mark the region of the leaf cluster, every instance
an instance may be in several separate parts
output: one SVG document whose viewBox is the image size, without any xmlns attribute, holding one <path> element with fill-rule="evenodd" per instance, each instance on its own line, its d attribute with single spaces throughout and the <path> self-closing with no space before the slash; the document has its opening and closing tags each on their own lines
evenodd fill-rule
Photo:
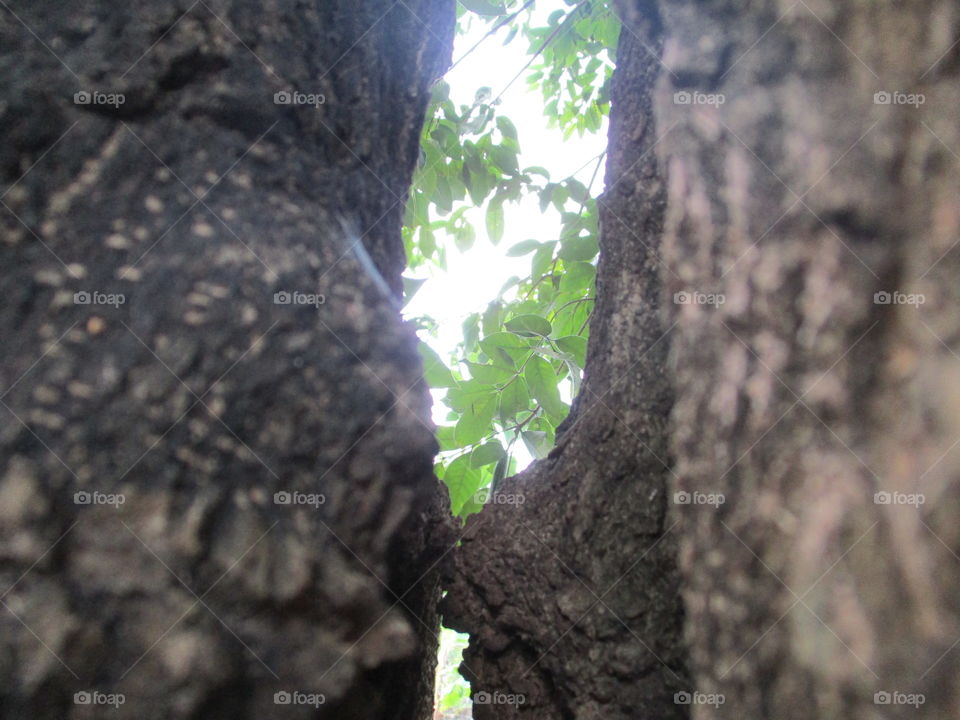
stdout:
<svg viewBox="0 0 960 720">
<path fill-rule="evenodd" d="M 441 452 L 435 470 L 449 489 L 454 513 L 463 518 L 482 507 L 482 491 L 517 469 L 515 450 L 520 443 L 533 457 L 543 457 L 554 444 L 557 426 L 569 412 L 568 400 L 578 393 L 586 358 L 588 321 L 594 298 L 598 236 L 597 206 L 593 188 L 572 176 L 554 180 L 545 167 L 523 167 L 519 135 L 513 122 L 500 111 L 500 96 L 490 86 L 478 89 L 471 104 L 454 104 L 446 82 L 436 84 L 421 142 L 421 163 L 415 175 L 405 217 L 404 240 L 410 268 L 431 264 L 444 270 L 449 252 L 469 250 L 478 238 L 471 217 L 481 208 L 487 237 L 497 245 L 509 234 L 504 206 L 535 197 L 542 213 L 559 213 L 560 234 L 517 242 L 504 251 L 510 257 L 529 257 L 529 274 L 511 278 L 484 309 L 470 314 L 462 323 L 462 339 L 451 358 L 442 358 L 425 341 L 420 344 L 427 381 L 447 408 L 446 422 L 438 430 Z M 530 4 L 462 0 L 460 23 L 489 22 L 492 34 L 506 29 L 508 43 L 519 37 L 529 40 L 528 84 L 541 90 L 549 122 L 569 133 L 597 132 L 608 112 L 609 73 L 619 25 L 607 2 L 584 0 L 552 13 L 544 26 L 535 25 Z M 426 331 L 436 326 L 430 318 L 417 319 Z M 414 292 L 421 281 L 408 281 L 408 292 Z M 603 158 L 595 158 L 594 181 Z"/>
</svg>

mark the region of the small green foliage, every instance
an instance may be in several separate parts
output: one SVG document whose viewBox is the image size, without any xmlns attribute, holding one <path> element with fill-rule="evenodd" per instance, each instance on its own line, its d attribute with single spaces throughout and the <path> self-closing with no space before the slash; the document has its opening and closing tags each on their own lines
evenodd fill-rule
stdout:
<svg viewBox="0 0 960 720">
<path fill-rule="evenodd" d="M 448 253 L 469 250 L 477 240 L 477 232 L 466 212 L 480 207 L 487 239 L 495 245 L 510 236 L 509 207 L 528 197 L 537 198 L 542 212 L 559 212 L 562 223 L 558 236 L 513 240 L 505 255 L 529 258 L 529 275 L 510 279 L 486 307 L 470 315 L 462 324 L 462 339 L 449 363 L 421 342 L 426 381 L 449 411 L 437 437 L 442 451 L 435 470 L 449 490 L 453 512 L 462 517 L 481 508 L 484 488 L 516 470 L 514 449 L 519 441 L 533 457 L 545 457 L 554 443 L 556 427 L 570 411 L 567 402 L 579 389 L 586 356 L 588 321 L 593 304 L 599 231 L 595 188 L 572 177 L 553 179 L 544 167 L 523 167 L 518 129 L 499 109 L 503 88 L 478 88 L 471 104 L 454 104 L 447 83 L 437 82 L 421 140 L 423 161 L 416 172 L 406 210 L 403 235 L 409 266 L 414 269 L 429 264 L 445 270 Z M 568 135 L 597 132 L 609 110 L 609 84 L 620 25 L 609 0 L 570 0 L 541 26 L 532 21 L 531 3 L 514 0 L 461 0 L 458 12 L 461 28 L 477 22 L 489 24 L 490 33 L 525 39 L 529 45 L 526 73 L 529 86 L 541 93 L 548 122 Z M 595 179 L 604 156 L 596 158 Z M 433 321 L 420 319 L 428 329 Z"/>
</svg>

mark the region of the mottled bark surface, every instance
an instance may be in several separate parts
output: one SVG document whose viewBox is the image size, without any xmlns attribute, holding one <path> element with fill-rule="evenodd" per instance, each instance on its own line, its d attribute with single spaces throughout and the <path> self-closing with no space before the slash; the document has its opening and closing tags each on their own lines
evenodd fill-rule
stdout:
<svg viewBox="0 0 960 720">
<path fill-rule="evenodd" d="M 955 2 L 703 2 L 662 0 L 667 40 L 656 114 L 665 138 L 658 146 L 670 179 L 665 242 L 665 302 L 674 331 L 670 356 L 676 379 L 673 450 L 677 461 L 675 491 L 703 494 L 678 510 L 688 640 L 697 691 L 725 695 L 723 705 L 694 704 L 695 718 L 943 718 L 960 716 L 960 620 L 956 598 L 960 589 L 959 482 L 960 315 L 958 311 L 960 138 L 956 115 L 960 98 L 960 10 Z M 722 94 L 726 102 L 712 105 L 704 95 L 674 99 L 675 92 Z M 670 302 L 678 292 L 704 294 L 685 304 Z M 725 495 L 723 505 L 702 504 L 712 493 Z M 923 105 L 906 97 L 876 93 L 924 94 Z M 708 303 L 713 293 L 724 295 L 723 304 Z"/>
<path fill-rule="evenodd" d="M 445 624 L 472 635 L 462 670 L 473 683 L 475 718 L 677 718 L 685 716 L 685 706 L 674 704 L 674 693 L 686 688 L 680 642 L 680 613 L 674 539 L 667 517 L 666 481 L 669 460 L 665 428 L 671 402 L 665 371 L 667 344 L 657 307 L 660 294 L 657 256 L 666 189 L 657 167 L 651 95 L 659 67 L 660 30 L 655 12 L 626 11 L 614 84 L 606 190 L 600 201 L 602 230 L 597 307 L 592 320 L 586 375 L 581 393 L 550 457 L 501 485 L 500 495 L 523 494 L 523 505 L 490 503 L 468 521 L 466 534 L 456 554 L 456 572 L 443 606 Z"/>
<path fill-rule="evenodd" d="M 393 296 L 404 260 L 399 227 L 431 83 L 449 63 L 455 5 L 447 0 L 282 2 L 203 0 L 197 3 L 31 2 L 6 2 L 0 12 L 0 173 L 2 177 L 0 440 L 0 716 L 6 718 L 417 718 L 429 711 L 439 588 L 434 565 L 451 542 L 432 464 L 435 447 L 413 330 L 401 324 Z M 277 705 L 275 692 L 323 694 L 319 710 L 303 704 Z M 124 694 L 118 709 L 85 703 L 75 692 Z M 324 95 L 321 105 L 275 103 L 275 92 Z M 114 92 L 124 94 L 124 104 L 104 104 Z M 302 493 L 289 505 L 274 493 Z"/>
</svg>

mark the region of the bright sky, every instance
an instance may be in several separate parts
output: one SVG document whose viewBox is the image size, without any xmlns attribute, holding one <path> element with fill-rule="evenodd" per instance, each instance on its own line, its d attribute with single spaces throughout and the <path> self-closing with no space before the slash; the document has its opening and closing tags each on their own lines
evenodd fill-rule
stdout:
<svg viewBox="0 0 960 720">
<path fill-rule="evenodd" d="M 439 322 L 439 338 L 422 337 L 446 359 L 461 339 L 461 323 L 470 314 L 484 309 L 511 276 L 529 276 L 530 256 L 515 258 L 505 256 L 507 249 L 518 242 L 531 238 L 543 241 L 559 238 L 560 216 L 552 206 L 542 215 L 535 196 L 518 205 L 505 204 L 506 232 L 501 244 L 494 246 L 486 236 L 483 211 L 473 210 L 467 214 L 477 231 L 478 240 L 468 252 L 460 253 L 448 238 L 448 267 L 446 271 L 424 268 L 409 274 L 428 279 L 404 311 L 406 316 L 428 315 Z M 541 166 L 550 171 L 552 180 L 562 179 L 579 170 L 578 179 L 588 186 L 599 155 L 606 148 L 606 123 L 599 133 L 581 138 L 575 134 L 565 141 L 560 129 L 548 129 L 540 92 L 528 92 L 525 72 L 503 96 L 496 112 L 510 118 L 517 127 L 521 149 L 520 167 Z M 507 46 L 501 45 L 509 29 L 504 28 L 488 39 L 446 76 L 455 104 L 471 105 L 479 87 L 491 87 L 496 98 L 529 59 L 526 40 L 518 36 Z M 458 59 L 486 33 L 488 27 L 476 21 L 471 32 L 456 38 L 454 60 Z M 540 0 L 536 4 L 536 19 L 544 21 L 556 9 L 570 9 L 562 0 Z M 445 424 L 446 408 L 439 400 L 441 393 L 435 393 L 434 418 L 438 424 Z M 593 189 L 595 195 L 601 188 L 603 173 L 602 167 Z M 529 460 L 521 457 L 521 467 Z"/>
</svg>

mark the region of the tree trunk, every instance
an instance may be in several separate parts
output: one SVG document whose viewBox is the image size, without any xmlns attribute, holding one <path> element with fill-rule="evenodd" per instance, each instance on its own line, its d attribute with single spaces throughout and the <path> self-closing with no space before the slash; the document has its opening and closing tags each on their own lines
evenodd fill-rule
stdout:
<svg viewBox="0 0 960 720">
<path fill-rule="evenodd" d="M 439 593 L 437 563 L 453 541 L 431 463 L 436 448 L 413 330 L 400 322 L 395 296 L 403 263 L 400 223 L 431 83 L 448 65 L 455 10 L 452 0 L 272 2 L 225 0 L 173 4 L 103 1 L 73 5 L 21 1 L 6 3 L 0 15 L 2 226 L 0 415 L 0 593 L 0 716 L 7 718 L 105 717 L 104 703 L 119 704 L 117 718 L 421 718 L 429 716 Z"/>
<path fill-rule="evenodd" d="M 666 480 L 669 470 L 666 424 L 672 399 L 664 366 L 668 346 L 659 313 L 658 257 L 666 190 L 653 149 L 658 134 L 652 112 L 652 93 L 658 71 L 661 30 L 657 14 L 624 3 L 624 21 L 613 88 L 606 190 L 601 199 L 601 253 L 585 380 L 570 416 L 558 433 L 558 445 L 549 457 L 501 484 L 499 496 L 522 495 L 523 504 L 489 502 L 481 513 L 469 519 L 443 609 L 445 624 L 472 635 L 461 669 L 473 683 L 474 715 L 478 720 L 515 717 L 557 719 L 681 718 L 686 707 L 674 703 L 674 693 L 687 688 L 680 637 L 681 616 L 673 534 L 667 516 Z"/>
<path fill-rule="evenodd" d="M 663 275 L 672 339 L 671 360 L 676 392 L 672 444 L 678 478 L 672 488 L 690 503 L 676 506 L 692 671 L 700 696 L 692 698 L 694 718 L 858 719 L 960 716 L 960 616 L 960 528 L 956 521 L 960 490 L 960 414 L 960 319 L 958 315 L 960 134 L 955 118 L 960 96 L 960 13 L 955 2 L 704 2 L 661 0 L 668 41 L 655 105 L 663 139 L 658 148 L 670 178 Z M 711 704 L 710 693 L 724 695 L 724 705 Z"/>
</svg>

